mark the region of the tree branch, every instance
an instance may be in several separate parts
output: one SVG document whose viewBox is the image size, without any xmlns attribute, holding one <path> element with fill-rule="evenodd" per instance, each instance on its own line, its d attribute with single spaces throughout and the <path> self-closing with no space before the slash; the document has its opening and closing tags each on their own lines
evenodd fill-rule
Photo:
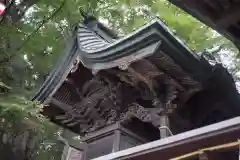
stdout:
<svg viewBox="0 0 240 160">
<path fill-rule="evenodd" d="M 57 9 L 49 16 L 45 19 L 42 20 L 39 25 L 25 40 L 16 50 L 15 53 L 11 54 L 10 56 L 6 57 L 1 61 L 0 60 L 0 64 L 4 63 L 8 63 L 12 58 L 16 56 L 19 51 L 21 51 L 22 48 L 29 42 L 33 35 L 35 35 L 43 26 L 45 24 L 59 13 L 64 6 L 66 2 L 66 0 L 63 0 L 61 4 L 58 9 Z"/>
</svg>

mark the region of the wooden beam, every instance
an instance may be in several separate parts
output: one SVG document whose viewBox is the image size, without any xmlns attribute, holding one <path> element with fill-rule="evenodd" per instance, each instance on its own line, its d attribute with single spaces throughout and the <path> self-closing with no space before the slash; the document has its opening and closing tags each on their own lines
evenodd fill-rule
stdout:
<svg viewBox="0 0 240 160">
<path fill-rule="evenodd" d="M 61 123 L 70 127 L 72 127 L 81 123 L 84 124 L 88 123 L 90 121 L 87 117 L 84 119 L 78 119 L 81 118 L 85 118 L 81 116 L 83 115 L 77 115 L 79 116 L 73 115 L 72 114 L 69 118 L 67 114 L 64 115 L 60 115 L 55 117 L 55 119 L 60 120 L 61 120 Z M 57 106 L 67 112 L 69 110 L 73 110 L 73 106 L 66 104 L 65 103 L 58 100 L 54 98 L 52 98 L 50 102 L 52 104 Z M 75 118 L 77 119 L 74 119 Z"/>
</svg>

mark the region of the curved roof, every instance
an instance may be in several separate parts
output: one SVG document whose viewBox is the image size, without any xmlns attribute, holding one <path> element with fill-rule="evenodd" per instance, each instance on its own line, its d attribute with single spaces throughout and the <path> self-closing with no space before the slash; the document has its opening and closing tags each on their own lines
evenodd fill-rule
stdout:
<svg viewBox="0 0 240 160">
<path fill-rule="evenodd" d="M 163 22 L 159 19 L 155 19 L 142 27 L 127 36 L 112 42 L 109 42 L 104 39 L 104 37 L 100 37 L 97 33 L 90 29 L 82 25 L 79 25 L 77 35 L 79 51 L 80 58 L 83 65 L 90 69 L 94 69 L 98 70 L 110 68 L 117 66 L 116 60 L 119 60 L 124 57 L 132 55 L 134 60 L 148 56 L 154 52 L 154 49 L 157 49 L 161 43 L 163 41 L 169 44 L 174 51 L 178 53 L 178 55 L 171 55 L 172 58 L 176 57 L 175 59 L 181 63 L 180 60 L 191 60 L 193 67 L 196 63 L 200 64 L 200 57 L 196 54 L 191 51 L 179 38 L 175 36 Z M 146 47 L 151 45 L 155 45 L 147 50 L 146 49 L 140 53 L 138 51 Z M 189 69 L 189 65 L 183 68 L 185 69 Z M 184 63 L 180 64 L 184 66 L 185 61 Z"/>
<path fill-rule="evenodd" d="M 51 73 L 42 86 L 39 91 L 33 99 L 33 100 L 37 100 L 43 103 L 49 96 L 50 98 L 60 86 L 69 74 L 73 64 L 78 58 L 81 62 L 81 64 L 90 70 L 102 70 L 117 67 L 122 67 L 143 58 L 154 54 L 157 49 L 167 47 L 169 51 L 168 56 L 183 69 L 198 81 L 203 81 L 203 79 L 207 79 L 211 72 L 211 65 L 206 61 L 202 59 L 196 54 L 191 51 L 182 41 L 178 39 L 160 19 L 155 19 L 127 36 L 119 39 L 110 41 L 104 38 L 104 36 L 98 34 L 95 30 L 84 25 L 78 25 L 75 29 L 72 36 L 69 41 L 65 50 L 65 55 L 61 59 L 54 70 Z"/>
</svg>

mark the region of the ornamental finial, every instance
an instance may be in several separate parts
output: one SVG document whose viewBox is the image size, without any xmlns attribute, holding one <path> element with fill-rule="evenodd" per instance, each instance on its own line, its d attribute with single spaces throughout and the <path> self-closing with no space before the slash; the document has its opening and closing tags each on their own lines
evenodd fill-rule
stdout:
<svg viewBox="0 0 240 160">
<path fill-rule="evenodd" d="M 86 25 L 94 21 L 97 21 L 97 18 L 90 14 L 86 12 L 82 9 L 80 7 L 79 11 L 83 18 L 84 18 L 83 23 L 84 24 Z"/>
</svg>

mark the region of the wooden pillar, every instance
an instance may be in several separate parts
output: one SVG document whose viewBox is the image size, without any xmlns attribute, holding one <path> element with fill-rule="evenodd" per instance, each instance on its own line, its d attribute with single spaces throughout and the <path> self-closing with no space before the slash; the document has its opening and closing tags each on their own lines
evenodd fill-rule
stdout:
<svg viewBox="0 0 240 160">
<path fill-rule="evenodd" d="M 170 127 L 169 122 L 168 115 L 166 114 L 164 114 L 160 116 L 160 125 L 159 129 L 160 131 L 160 135 L 161 139 L 164 138 L 168 137 L 169 135 L 170 137 L 170 134 L 169 125 Z"/>
<path fill-rule="evenodd" d="M 158 121 L 157 124 L 158 127 L 160 132 L 160 136 L 161 140 L 163 138 L 169 137 L 167 136 L 171 135 L 171 132 L 169 128 L 170 127 L 169 120 L 166 110 L 166 106 L 164 105 L 167 105 L 160 101 L 157 97 L 153 102 L 154 102 L 153 105 L 159 110 L 156 112 L 155 113 L 157 116 L 158 117 L 157 120 Z"/>
<path fill-rule="evenodd" d="M 116 130 L 114 133 L 114 139 L 112 152 L 118 152 L 120 149 L 120 142 L 121 134 L 120 130 Z"/>
</svg>

